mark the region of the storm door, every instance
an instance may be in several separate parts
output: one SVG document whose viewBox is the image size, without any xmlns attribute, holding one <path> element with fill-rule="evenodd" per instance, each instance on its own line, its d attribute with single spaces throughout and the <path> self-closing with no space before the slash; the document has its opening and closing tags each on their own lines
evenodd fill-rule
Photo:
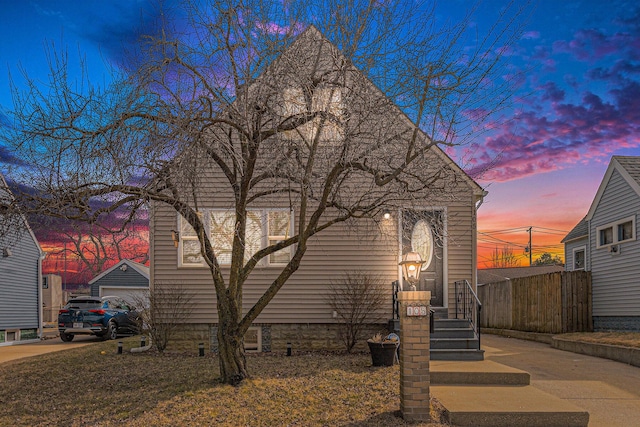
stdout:
<svg viewBox="0 0 640 427">
<path fill-rule="evenodd" d="M 412 251 L 420 254 L 424 262 L 422 269 L 419 282 L 416 286 L 418 291 L 431 291 L 431 305 L 435 307 L 443 307 L 444 298 L 443 285 L 443 270 L 444 266 L 443 249 L 443 237 L 444 229 L 443 212 L 434 210 L 405 210 L 402 215 L 402 254 Z"/>
</svg>

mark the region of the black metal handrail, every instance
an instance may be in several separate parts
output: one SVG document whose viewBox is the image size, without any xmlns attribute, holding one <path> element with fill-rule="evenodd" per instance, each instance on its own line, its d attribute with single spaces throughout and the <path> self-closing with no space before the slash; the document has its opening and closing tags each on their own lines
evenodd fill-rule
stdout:
<svg viewBox="0 0 640 427">
<path fill-rule="evenodd" d="M 473 289 L 467 280 L 455 281 L 455 292 L 456 296 L 455 303 L 455 311 L 456 319 L 462 318 L 468 320 L 477 336 L 478 340 L 478 349 L 481 349 L 480 339 L 481 335 L 480 320 L 480 314 L 482 307 L 482 305 Z"/>
<path fill-rule="evenodd" d="M 399 320 L 399 304 L 398 297 L 399 287 L 399 283 L 397 280 L 392 282 L 392 293 L 393 315 L 393 319 L 395 320 Z"/>
</svg>

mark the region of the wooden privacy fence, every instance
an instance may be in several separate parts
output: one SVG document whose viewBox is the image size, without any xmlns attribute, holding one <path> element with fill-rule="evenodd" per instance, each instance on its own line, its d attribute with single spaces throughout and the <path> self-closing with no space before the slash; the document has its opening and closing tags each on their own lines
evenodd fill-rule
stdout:
<svg viewBox="0 0 640 427">
<path fill-rule="evenodd" d="M 483 307 L 481 313 L 481 327 L 486 328 L 508 329 L 531 332 L 548 333 L 588 332 L 593 331 L 592 310 L 591 272 L 573 271 L 546 274 L 514 279 L 478 286 L 478 295 Z"/>
</svg>

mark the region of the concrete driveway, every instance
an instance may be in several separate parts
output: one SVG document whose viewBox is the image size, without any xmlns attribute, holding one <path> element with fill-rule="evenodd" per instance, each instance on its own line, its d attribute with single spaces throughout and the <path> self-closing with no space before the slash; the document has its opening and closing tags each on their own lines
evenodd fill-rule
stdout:
<svg viewBox="0 0 640 427">
<path fill-rule="evenodd" d="M 589 426 L 626 427 L 633 425 L 640 425 L 640 368 L 618 362 L 555 349 L 546 344 L 492 335 L 485 333 L 482 337 L 482 347 L 485 351 L 485 359 L 529 372 L 531 376 L 531 385 L 547 393 L 554 395 L 588 411 L 590 415 Z"/>
<path fill-rule="evenodd" d="M 67 343 L 63 342 L 58 338 L 48 339 L 33 343 L 17 344 L 5 346 L 0 346 L 0 363 L 2 363 L 10 361 L 57 351 L 60 351 L 89 345 L 93 343 L 102 342 L 100 338 L 93 336 L 76 336 L 73 342 Z"/>
</svg>

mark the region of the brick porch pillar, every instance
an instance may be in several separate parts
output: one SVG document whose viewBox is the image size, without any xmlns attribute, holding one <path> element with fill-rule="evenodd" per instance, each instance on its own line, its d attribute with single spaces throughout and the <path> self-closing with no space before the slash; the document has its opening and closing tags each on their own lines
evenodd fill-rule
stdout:
<svg viewBox="0 0 640 427">
<path fill-rule="evenodd" d="M 404 419 L 411 422 L 424 421 L 430 421 L 430 397 L 429 393 L 430 381 L 429 365 L 430 357 L 430 338 L 429 319 L 431 292 L 427 291 L 403 291 L 398 293 L 400 325 L 400 409 Z"/>
</svg>

